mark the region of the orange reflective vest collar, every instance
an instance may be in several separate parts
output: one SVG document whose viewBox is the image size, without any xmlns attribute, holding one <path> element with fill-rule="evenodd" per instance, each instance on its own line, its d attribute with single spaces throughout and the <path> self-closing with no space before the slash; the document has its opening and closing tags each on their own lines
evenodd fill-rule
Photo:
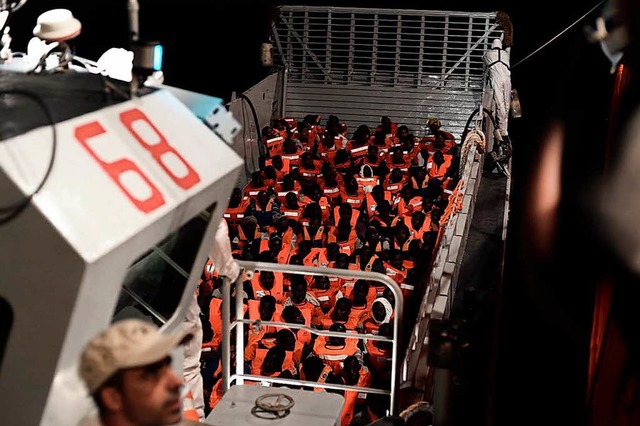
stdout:
<svg viewBox="0 0 640 426">
<path fill-rule="evenodd" d="M 326 254 L 326 248 L 312 248 L 310 253 L 303 259 L 303 264 L 306 266 L 327 267 L 329 263 Z"/>
<path fill-rule="evenodd" d="M 363 190 L 359 188 L 358 193 L 354 195 L 352 194 L 344 193 L 343 196 L 344 201 L 352 206 L 352 209 L 356 210 L 360 209 L 362 205 L 364 200 L 365 194 Z"/>
<path fill-rule="evenodd" d="M 422 197 L 414 197 L 410 199 L 408 203 L 402 197 L 398 197 L 397 207 L 398 209 L 398 215 L 411 216 L 414 211 L 422 210 Z"/>
<path fill-rule="evenodd" d="M 222 216 L 230 223 L 235 223 L 240 221 L 244 218 L 244 214 L 246 210 L 250 203 L 250 197 L 244 196 L 240 203 L 237 207 L 233 208 L 228 206 Z"/>
<path fill-rule="evenodd" d="M 327 290 L 316 289 L 312 289 L 317 299 L 320 304 L 321 309 L 325 312 L 327 312 L 335 306 L 336 301 L 339 297 L 338 296 L 342 297 L 342 293 L 339 289 L 330 286 Z"/>
<path fill-rule="evenodd" d="M 292 209 L 287 207 L 283 205 L 280 209 L 283 215 L 287 217 L 292 219 L 299 220 L 302 214 L 303 209 L 304 208 L 300 207 L 297 209 Z"/>
<path fill-rule="evenodd" d="M 328 343 L 328 339 L 324 336 L 318 336 L 314 344 L 313 352 L 328 365 L 332 367 L 334 371 L 338 373 L 342 371 L 344 359 L 350 356 L 358 353 L 357 343 L 359 340 L 351 338 L 346 338 L 344 345 L 339 347 L 329 346 Z"/>
<path fill-rule="evenodd" d="M 434 178 L 438 178 L 440 179 L 444 178 L 447 171 L 451 165 L 452 159 L 452 155 L 446 154 L 444 156 L 444 162 L 438 167 L 431 156 L 428 161 L 427 166 L 428 173 L 430 177 Z"/>
<path fill-rule="evenodd" d="M 265 184 L 259 187 L 255 187 L 249 182 L 245 187 L 243 192 L 245 196 L 247 196 L 251 198 L 256 197 L 260 191 L 266 191 L 269 187 L 269 185 Z"/>
<path fill-rule="evenodd" d="M 284 136 L 278 136 L 273 138 L 265 140 L 265 144 L 270 155 L 270 156 L 281 155 L 283 151 Z"/>
</svg>

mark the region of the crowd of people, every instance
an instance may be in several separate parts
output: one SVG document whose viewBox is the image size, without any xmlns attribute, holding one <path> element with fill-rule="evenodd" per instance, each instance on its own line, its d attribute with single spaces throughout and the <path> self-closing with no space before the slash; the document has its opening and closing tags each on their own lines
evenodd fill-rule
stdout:
<svg viewBox="0 0 640 426">
<path fill-rule="evenodd" d="M 443 130 L 437 118 L 428 119 L 429 133 L 420 139 L 407 128 L 384 116 L 375 130 L 361 124 L 348 138 L 348 128 L 333 114 L 323 124 L 320 116 L 308 115 L 301 121 L 280 118 L 262 130 L 264 155 L 246 186 L 234 188 L 224 215 L 233 257 L 244 260 L 377 272 L 388 275 L 399 285 L 404 297 L 405 329 L 411 326 L 423 294 L 440 228 L 450 214 L 458 186 L 459 147 L 452 134 Z M 320 330 L 370 334 L 392 337 L 396 301 L 391 290 L 381 283 L 374 281 L 257 271 L 251 279 L 244 279 L 244 294 L 231 296 L 243 298 L 244 318 L 303 325 Z M 254 375 L 390 389 L 391 347 L 390 342 L 362 339 L 319 336 L 309 331 L 252 324 L 246 330 L 244 360 L 244 372 Z M 220 352 L 222 329 L 221 275 L 210 258 L 203 270 L 198 299 L 203 314 L 204 382 L 207 410 L 213 409 L 222 395 Z M 338 391 L 345 396 L 345 406 L 341 414 L 341 425 L 365 423 L 384 415 L 390 404 L 377 394 Z M 235 318 L 235 300 L 231 300 L 231 316 Z"/>
</svg>

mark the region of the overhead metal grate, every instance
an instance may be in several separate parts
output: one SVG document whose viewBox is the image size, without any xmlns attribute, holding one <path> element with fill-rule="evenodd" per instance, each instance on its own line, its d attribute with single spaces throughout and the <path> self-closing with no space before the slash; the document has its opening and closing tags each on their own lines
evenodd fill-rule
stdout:
<svg viewBox="0 0 640 426">
<path fill-rule="evenodd" d="M 495 13 L 479 13 L 411 10 L 299 6 L 282 6 L 280 18 L 275 27 L 276 57 L 287 69 L 284 97 L 284 112 L 288 117 L 301 118 L 307 114 L 336 115 L 353 130 L 360 124 L 377 125 L 384 114 L 397 123 L 407 125 L 415 135 L 421 136 L 424 132 L 427 117 L 435 116 L 439 117 L 444 127 L 459 138 L 468 117 L 481 101 L 484 71 L 482 55 L 490 46 L 492 38 L 501 36 L 495 25 Z"/>
</svg>

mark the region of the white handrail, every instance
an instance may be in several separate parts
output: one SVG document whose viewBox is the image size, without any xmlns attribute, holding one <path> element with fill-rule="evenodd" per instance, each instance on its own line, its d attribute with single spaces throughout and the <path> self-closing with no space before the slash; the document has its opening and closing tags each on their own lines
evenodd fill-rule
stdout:
<svg viewBox="0 0 640 426">
<path fill-rule="evenodd" d="M 242 385 L 245 379 L 268 382 L 342 390 L 350 390 L 367 393 L 390 394 L 390 415 L 395 413 L 395 397 L 397 385 L 398 349 L 398 344 L 400 340 L 399 332 L 402 319 L 404 299 L 399 285 L 386 275 L 374 272 L 358 271 L 330 268 L 324 268 L 272 263 L 258 262 L 238 261 L 239 266 L 244 270 L 246 274 L 251 275 L 257 270 L 303 275 L 352 278 L 379 282 L 390 288 L 395 298 L 395 318 L 393 322 L 393 337 L 389 339 L 368 334 L 357 334 L 317 330 L 309 327 L 280 322 L 262 321 L 261 324 L 280 326 L 297 329 L 305 329 L 313 334 L 358 339 L 368 339 L 380 341 L 390 341 L 392 345 L 391 381 L 389 392 L 379 389 L 354 386 L 327 384 L 291 379 L 287 379 L 257 376 L 244 373 L 244 362 L 236 362 L 236 374 L 231 374 L 231 359 L 230 352 L 232 327 L 236 327 L 236 360 L 244 360 L 244 324 L 255 322 L 250 320 L 239 320 L 231 321 L 229 303 L 222 303 L 223 316 L 222 327 L 222 368 L 223 392 L 227 391 L 232 381 Z M 222 291 L 223 301 L 230 301 L 230 280 L 224 277 Z M 243 312 L 243 302 L 242 297 L 236 297 L 236 312 Z M 243 284 L 241 279 L 235 281 L 237 295 L 243 294 Z"/>
</svg>

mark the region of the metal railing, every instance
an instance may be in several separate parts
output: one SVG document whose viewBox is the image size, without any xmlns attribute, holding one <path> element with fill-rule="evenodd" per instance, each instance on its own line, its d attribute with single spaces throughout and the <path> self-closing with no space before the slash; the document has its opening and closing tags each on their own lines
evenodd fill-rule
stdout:
<svg viewBox="0 0 640 426">
<path fill-rule="evenodd" d="M 389 395 L 390 399 L 390 415 L 396 412 L 395 401 L 398 375 L 397 371 L 399 363 L 398 354 L 398 347 L 400 340 L 400 326 L 402 319 L 404 298 L 398 284 L 386 275 L 380 273 L 327 268 L 322 268 L 259 262 L 237 261 L 240 266 L 245 272 L 247 278 L 251 278 L 256 270 L 315 276 L 339 277 L 379 282 L 390 288 L 395 299 L 393 326 L 393 338 L 388 338 L 371 334 L 325 331 L 306 326 L 281 322 L 260 321 L 260 324 L 284 327 L 292 329 L 302 329 L 319 336 L 338 337 L 362 340 L 366 339 L 391 343 L 392 347 L 390 390 L 367 387 L 321 383 L 301 380 L 259 376 L 245 373 L 243 360 L 244 356 L 244 325 L 256 322 L 248 319 L 238 319 L 231 321 L 229 303 L 222 303 L 222 369 L 223 391 L 227 391 L 232 382 L 242 385 L 245 379 L 271 383 L 317 388 L 354 391 L 366 393 Z M 236 354 L 235 374 L 231 374 L 231 331 L 235 328 L 236 342 L 235 348 Z M 231 301 L 231 282 L 226 277 L 223 281 L 222 293 L 223 301 Z M 235 304 L 236 313 L 243 312 L 243 297 L 235 297 Z M 235 283 L 236 295 L 243 294 L 243 281 L 239 278 Z"/>
</svg>

